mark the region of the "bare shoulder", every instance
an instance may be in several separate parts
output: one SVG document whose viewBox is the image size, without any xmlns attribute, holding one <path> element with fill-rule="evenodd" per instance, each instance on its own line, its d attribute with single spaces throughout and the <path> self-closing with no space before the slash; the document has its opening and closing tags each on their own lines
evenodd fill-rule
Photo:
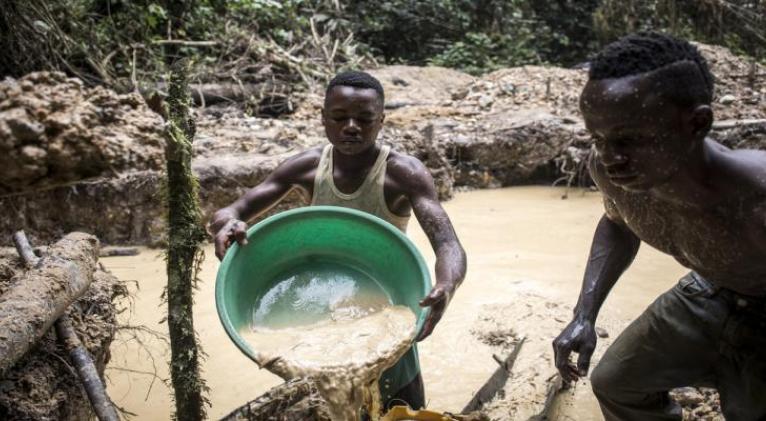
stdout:
<svg viewBox="0 0 766 421">
<path fill-rule="evenodd" d="M 733 150 L 724 147 L 720 147 L 715 151 L 718 158 L 718 163 L 719 179 L 728 183 L 732 186 L 736 186 L 738 191 L 752 197 L 757 201 L 766 199 L 766 151 L 745 149 Z"/>
<path fill-rule="evenodd" d="M 764 251 L 766 251 L 766 151 L 754 150 L 741 150 L 735 152 L 739 155 L 739 159 L 744 163 L 743 170 L 746 174 L 746 186 L 752 189 L 753 199 L 752 198 L 753 219 L 757 229 L 761 234 L 761 241 Z"/>
<path fill-rule="evenodd" d="M 388 157 L 387 168 L 387 174 L 399 185 L 404 187 L 408 190 L 413 189 L 420 191 L 424 189 L 431 191 L 435 189 L 433 179 L 429 171 L 424 164 L 420 160 L 413 156 L 392 150 Z"/>
<path fill-rule="evenodd" d="M 753 237 L 755 242 L 766 257 L 766 198 L 763 198 L 757 203 L 753 207 L 752 222 L 753 220 L 753 231 L 752 229 Z"/>
<path fill-rule="evenodd" d="M 321 157 L 324 146 L 316 146 L 318 147 L 311 148 L 291 156 L 281 163 L 280 166 L 287 165 L 300 168 L 316 167 L 318 164 Z"/>
<path fill-rule="evenodd" d="M 315 171 L 318 166 L 322 154 L 323 146 L 318 146 L 298 153 L 288 158 L 279 164 L 273 173 L 273 177 L 286 181 L 290 181 L 304 177 L 308 173 Z"/>
<path fill-rule="evenodd" d="M 766 252 L 766 151 L 741 149 L 733 150 L 723 147 L 716 149 L 718 156 L 718 177 L 722 182 L 727 184 L 721 187 L 726 189 L 731 195 L 735 195 L 729 203 L 734 203 L 751 229 L 750 231 L 754 236 L 756 243 L 761 245 Z"/>
</svg>

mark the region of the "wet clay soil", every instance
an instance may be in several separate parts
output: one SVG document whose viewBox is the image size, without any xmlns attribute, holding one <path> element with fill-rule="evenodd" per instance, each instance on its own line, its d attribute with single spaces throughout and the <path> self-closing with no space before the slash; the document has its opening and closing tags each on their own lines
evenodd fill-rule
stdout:
<svg viewBox="0 0 766 421">
<path fill-rule="evenodd" d="M 460 193 L 444 205 L 470 258 L 468 275 L 433 335 L 418 345 L 429 409 L 459 412 L 497 367 L 491 355 L 504 353 L 511 338 L 527 337 L 517 361 L 504 398 L 489 405 L 490 416 L 499 419 L 524 419 L 540 410 L 545 397 L 546 380 L 554 373 L 550 343 L 571 317 L 571 309 L 576 301 L 593 231 L 602 212 L 599 193 L 571 191 L 566 200 L 560 199 L 565 190 L 543 187 L 520 187 Z M 210 418 L 219 418 L 283 381 L 278 377 L 258 368 L 233 345 L 220 325 L 214 304 L 214 281 L 218 265 L 211 246 L 207 246 L 195 308 L 195 326 L 208 357 L 204 364 L 204 376 L 210 389 Z M 170 358 L 167 344 L 144 332 L 133 330 L 140 342 L 123 333 L 112 345 L 112 359 L 107 371 L 110 396 L 117 404 L 137 414 L 140 420 L 168 420 L 173 409 L 168 388 L 153 376 L 136 372 L 156 372 L 160 378 L 167 378 L 166 362 Z M 685 270 L 672 259 L 644 245 L 636 260 L 613 290 L 601 313 L 599 323 L 609 334 L 609 338 L 600 339 L 594 363 L 611 340 L 658 295 L 672 286 Z M 121 280 L 135 280 L 139 286 L 131 314 L 122 314 L 124 323 L 166 332 L 166 324 L 160 323 L 166 310 L 159 299 L 166 281 L 162 252 L 146 249 L 138 256 L 103 259 L 104 264 Z M 601 420 L 597 405 L 585 381 L 580 381 L 573 390 L 565 392 L 565 403 L 557 412 L 556 419 Z M 427 239 L 416 223 L 411 223 L 408 233 L 432 268 L 434 257 Z"/>
</svg>

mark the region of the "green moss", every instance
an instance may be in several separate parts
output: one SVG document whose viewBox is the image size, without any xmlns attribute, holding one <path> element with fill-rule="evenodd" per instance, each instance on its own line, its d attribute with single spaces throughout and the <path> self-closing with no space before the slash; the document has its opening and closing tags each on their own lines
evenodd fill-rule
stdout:
<svg viewBox="0 0 766 421">
<path fill-rule="evenodd" d="M 198 192 L 198 182 L 191 169 L 194 122 L 189 111 L 191 101 L 188 91 L 188 63 L 181 61 L 173 66 L 167 106 L 168 116 L 166 138 L 167 183 L 166 188 L 168 227 L 167 268 L 168 283 L 166 293 L 171 350 L 171 376 L 176 406 L 175 418 L 182 420 L 198 420 L 206 418 L 205 408 L 208 402 L 204 395 L 207 388 L 200 374 L 199 362 L 202 354 L 193 326 L 193 292 L 203 254 L 200 246 L 206 235 L 201 220 Z"/>
</svg>

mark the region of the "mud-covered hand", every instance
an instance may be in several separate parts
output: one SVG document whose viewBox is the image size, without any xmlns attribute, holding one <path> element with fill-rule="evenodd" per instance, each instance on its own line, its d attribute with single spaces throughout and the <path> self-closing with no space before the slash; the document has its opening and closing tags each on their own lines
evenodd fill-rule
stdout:
<svg viewBox="0 0 766 421">
<path fill-rule="evenodd" d="M 597 337 L 593 323 L 587 319 L 579 318 L 575 318 L 562 332 L 553 342 L 555 364 L 565 382 L 572 382 L 587 375 L 589 368 L 591 357 L 596 347 Z M 573 351 L 579 354 L 576 366 L 570 360 L 570 356 Z"/>
<path fill-rule="evenodd" d="M 456 287 L 451 285 L 437 283 L 431 291 L 419 304 L 422 307 L 430 307 L 430 310 L 420 334 L 417 338 L 417 341 L 421 341 L 429 336 L 433 331 L 435 327 L 442 317 L 454 293 Z"/>
<path fill-rule="evenodd" d="M 247 245 L 247 224 L 240 220 L 232 218 L 221 225 L 214 235 L 215 253 L 218 259 L 222 260 L 226 252 L 231 245 L 235 241 L 242 246 Z"/>
</svg>

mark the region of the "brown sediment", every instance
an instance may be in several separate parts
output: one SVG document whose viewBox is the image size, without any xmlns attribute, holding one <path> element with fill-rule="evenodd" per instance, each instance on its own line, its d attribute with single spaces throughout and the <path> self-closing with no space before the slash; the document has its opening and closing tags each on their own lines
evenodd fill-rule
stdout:
<svg viewBox="0 0 766 421">
<path fill-rule="evenodd" d="M 359 419 L 363 406 L 375 420 L 380 411 L 380 399 L 378 380 L 383 371 L 391 366 L 407 351 L 415 336 L 415 316 L 409 308 L 402 306 L 392 306 L 375 313 L 358 318 L 333 319 L 306 326 L 275 329 L 256 328 L 252 330 L 246 330 L 240 333 L 252 347 L 259 365 L 287 380 L 299 378 L 311 378 L 327 405 L 332 419 L 340 421 L 353 421 Z"/>
</svg>

